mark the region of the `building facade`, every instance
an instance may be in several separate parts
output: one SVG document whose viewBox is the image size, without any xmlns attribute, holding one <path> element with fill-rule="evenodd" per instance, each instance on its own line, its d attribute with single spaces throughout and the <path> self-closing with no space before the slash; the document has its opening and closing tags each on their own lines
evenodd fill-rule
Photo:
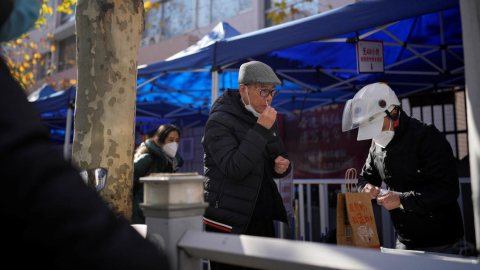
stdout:
<svg viewBox="0 0 480 270">
<path fill-rule="evenodd" d="M 281 8 L 282 0 L 152 0 L 152 4 L 158 3 L 158 9 L 150 9 L 145 16 L 145 23 L 146 27 L 140 45 L 138 60 L 138 65 L 144 65 L 159 62 L 180 51 L 194 44 L 217 24 L 221 21 L 225 21 L 241 33 L 251 32 L 274 24 L 273 20 L 269 18 L 269 14 L 284 11 L 286 15 L 281 21 L 285 22 L 305 17 L 359 1 L 357 0 L 283 0 L 285 4 Z M 76 81 L 77 74 L 76 65 L 75 6 L 72 6 L 72 14 L 56 12 L 57 6 L 61 4 L 62 0 L 50 0 L 46 4 L 54 10 L 53 14 L 46 17 L 48 23 L 39 30 L 31 30 L 30 35 L 30 41 L 39 44 L 36 50 L 42 57 L 35 65 L 30 67 L 33 71 L 36 85 L 27 89 L 28 95 L 46 82 L 57 91 L 65 90 Z"/>
</svg>

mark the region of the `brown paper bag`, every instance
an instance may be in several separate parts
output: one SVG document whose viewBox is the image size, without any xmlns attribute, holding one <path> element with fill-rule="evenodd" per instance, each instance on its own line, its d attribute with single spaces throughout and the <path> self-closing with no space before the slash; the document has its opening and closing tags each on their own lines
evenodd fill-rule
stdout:
<svg viewBox="0 0 480 270">
<path fill-rule="evenodd" d="M 344 245 L 374 248 L 380 248 L 379 240 L 373 212 L 370 195 L 366 193 L 352 193 L 352 188 L 353 184 L 357 185 L 356 182 L 357 174 L 356 170 L 352 168 L 347 170 L 345 178 L 346 192 L 345 194 L 339 193 L 337 199 L 337 245 Z"/>
</svg>

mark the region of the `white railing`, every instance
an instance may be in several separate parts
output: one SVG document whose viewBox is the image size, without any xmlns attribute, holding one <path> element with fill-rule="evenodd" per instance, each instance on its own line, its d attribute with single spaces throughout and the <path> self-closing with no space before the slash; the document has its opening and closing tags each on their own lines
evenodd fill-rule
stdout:
<svg viewBox="0 0 480 270">
<path fill-rule="evenodd" d="M 479 263 L 478 258 L 464 258 L 433 253 L 397 252 L 393 250 L 384 251 L 327 244 L 306 242 L 272 238 L 193 231 L 187 231 L 178 243 L 179 259 L 179 270 L 199 270 L 193 266 L 195 259 L 204 259 L 218 262 L 262 269 L 288 270 L 295 269 L 301 270 L 314 269 L 387 269 L 391 270 L 410 269 L 460 269 L 464 270 L 479 269 Z"/>
<path fill-rule="evenodd" d="M 159 175 L 140 178 L 141 183 L 145 183 L 145 203 L 141 205 L 145 213 L 147 230 L 146 238 L 166 252 L 173 270 L 202 270 L 202 262 L 209 260 L 224 263 L 263 269 L 386 269 L 395 270 L 406 269 L 479 269 L 479 257 L 466 257 L 433 253 L 424 253 L 416 251 L 400 251 L 383 247 L 379 250 L 368 249 L 292 240 L 229 234 L 203 232 L 201 220 L 207 204 L 203 202 L 203 176 L 164 176 Z M 330 184 L 342 184 L 343 179 L 305 179 L 293 181 L 299 188 L 299 201 L 297 211 L 303 212 L 303 185 L 306 185 L 308 191 L 307 196 L 307 219 L 311 221 L 311 198 L 310 193 L 312 184 L 319 184 L 320 215 L 323 220 L 321 227 L 326 226 L 328 203 L 327 189 Z M 190 201 L 177 201 L 189 194 L 198 194 Z M 300 227 L 304 227 L 305 223 L 303 215 L 299 215 Z M 469 179 L 461 179 L 461 183 L 469 183 Z M 166 189 L 177 192 L 165 192 Z M 308 231 L 313 230 L 309 226 Z"/>
<path fill-rule="evenodd" d="M 344 182 L 345 184 L 345 179 L 295 179 L 293 181 L 296 191 L 298 188 L 298 227 L 300 238 L 296 239 L 294 233 L 292 239 L 304 241 L 312 241 L 313 237 L 313 230 L 318 230 L 321 232 L 321 236 L 325 235 L 331 228 L 329 228 L 329 217 L 328 186 L 334 184 L 336 185 L 341 184 L 341 192 L 346 193 Z M 380 218 L 382 219 L 383 245 L 384 247 L 393 248 L 395 243 L 393 226 L 392 226 L 389 215 L 388 210 L 382 207 L 382 214 Z M 318 185 L 319 205 L 320 228 L 313 228 L 312 211 L 312 201 L 311 197 L 312 193 L 312 185 Z M 458 201 L 463 216 L 462 183 L 470 183 L 470 178 L 460 178 L 460 193 Z M 283 232 L 283 222 L 278 222 L 278 227 L 280 232 Z M 304 186 L 306 186 L 306 206 L 305 201 Z M 287 238 L 282 234 L 280 234 L 280 238 Z M 306 234 L 305 227 L 307 227 L 308 234 Z M 305 206 L 307 211 L 305 216 Z"/>
</svg>

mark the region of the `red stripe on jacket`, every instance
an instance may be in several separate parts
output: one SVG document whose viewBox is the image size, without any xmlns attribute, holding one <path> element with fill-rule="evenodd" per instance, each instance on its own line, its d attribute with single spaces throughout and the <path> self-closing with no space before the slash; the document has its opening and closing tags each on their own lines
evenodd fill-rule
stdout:
<svg viewBox="0 0 480 270">
<path fill-rule="evenodd" d="M 228 232 L 231 232 L 231 230 L 217 225 L 210 223 L 204 220 L 203 219 L 203 223 L 204 223 L 208 225 L 219 229 L 224 230 Z"/>
</svg>

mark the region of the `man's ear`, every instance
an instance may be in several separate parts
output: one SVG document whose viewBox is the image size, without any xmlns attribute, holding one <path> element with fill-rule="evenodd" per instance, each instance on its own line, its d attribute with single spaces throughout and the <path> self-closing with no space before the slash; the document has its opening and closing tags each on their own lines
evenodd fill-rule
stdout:
<svg viewBox="0 0 480 270">
<path fill-rule="evenodd" d="M 245 105 L 248 105 L 244 102 L 248 102 L 247 93 L 246 94 L 247 88 L 244 84 L 240 84 L 239 87 L 239 92 L 242 98 L 242 100 Z"/>
<path fill-rule="evenodd" d="M 244 84 L 240 84 L 239 87 L 239 92 L 242 97 L 246 98 L 246 94 L 247 88 Z"/>
<path fill-rule="evenodd" d="M 242 96 L 245 95 L 246 87 L 244 84 L 240 84 L 239 87 L 239 91 Z"/>
</svg>

